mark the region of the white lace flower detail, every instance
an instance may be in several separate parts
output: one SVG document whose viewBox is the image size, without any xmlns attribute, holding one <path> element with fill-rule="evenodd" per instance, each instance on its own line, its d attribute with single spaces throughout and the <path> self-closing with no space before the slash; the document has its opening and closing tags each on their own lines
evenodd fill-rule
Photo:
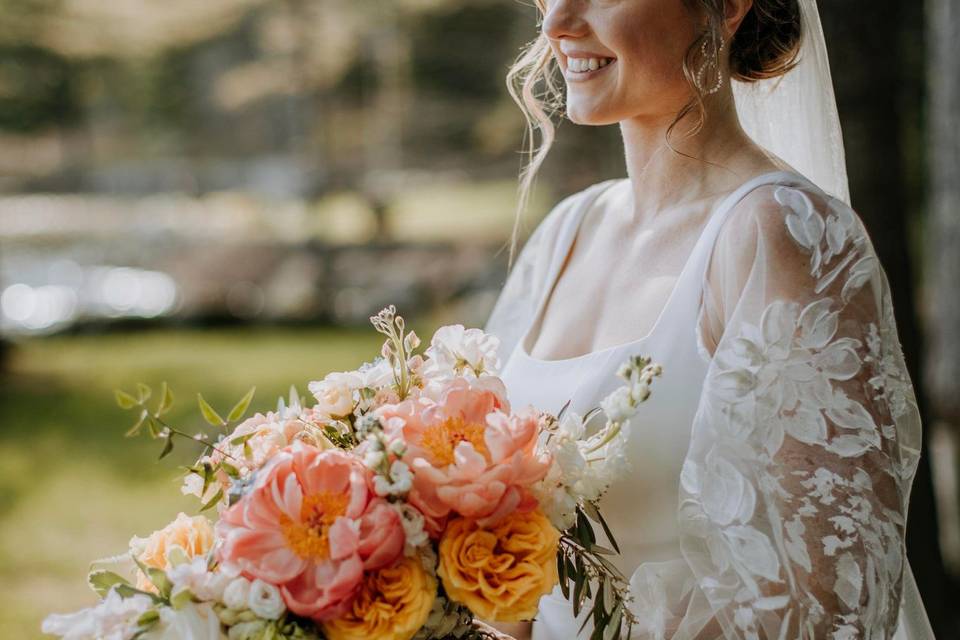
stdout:
<svg viewBox="0 0 960 640">
<path fill-rule="evenodd" d="M 880 445 L 879 432 L 871 416 L 862 405 L 835 386 L 834 382 L 849 380 L 860 371 L 861 361 L 857 351 L 863 345 L 854 338 L 835 338 L 838 326 L 838 312 L 831 311 L 832 299 L 826 298 L 811 302 L 801 310 L 799 304 L 780 301 L 773 302 L 765 309 L 758 327 L 744 323 L 738 336 L 716 354 L 721 368 L 715 379 L 716 392 L 727 402 L 746 404 L 742 409 L 760 433 L 746 434 L 758 440 L 770 456 L 779 451 L 785 433 L 804 443 L 822 446 L 840 455 L 851 456 Z M 829 438 L 827 419 L 844 432 Z"/>
</svg>

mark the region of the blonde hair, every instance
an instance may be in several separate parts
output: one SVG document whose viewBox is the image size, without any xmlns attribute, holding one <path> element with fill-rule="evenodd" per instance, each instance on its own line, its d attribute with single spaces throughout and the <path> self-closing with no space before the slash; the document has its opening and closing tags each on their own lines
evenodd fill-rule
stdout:
<svg viewBox="0 0 960 640">
<path fill-rule="evenodd" d="M 547 37 L 540 29 L 545 11 L 545 0 L 533 0 L 539 12 L 538 37 L 526 45 L 507 73 L 506 82 L 509 94 L 525 117 L 524 147 L 525 163 L 519 175 L 517 206 L 510 242 L 509 263 L 512 267 L 519 239 L 520 224 L 528 205 L 535 179 L 555 140 L 556 130 L 552 116 L 564 108 L 563 84 L 557 77 L 558 66 Z M 731 78 L 746 82 L 775 77 L 784 74 L 796 65 L 802 37 L 799 0 L 755 0 L 728 47 Z M 683 58 L 682 69 L 693 96 L 681 109 L 665 132 L 665 144 L 676 153 L 687 156 L 672 146 L 671 137 L 678 124 L 692 112 L 696 110 L 696 121 L 686 132 L 685 137 L 696 135 L 705 124 L 707 115 L 703 92 L 697 83 L 696 70 L 703 61 L 698 59 L 703 41 L 709 41 L 715 53 L 718 48 L 725 0 L 683 0 L 686 7 L 693 13 L 701 12 L 707 16 L 707 27 L 689 46 Z"/>
</svg>

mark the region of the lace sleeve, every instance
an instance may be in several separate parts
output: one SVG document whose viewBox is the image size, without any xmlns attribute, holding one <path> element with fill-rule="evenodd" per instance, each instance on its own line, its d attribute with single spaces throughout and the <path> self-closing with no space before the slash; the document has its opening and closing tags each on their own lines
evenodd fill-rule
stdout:
<svg viewBox="0 0 960 640">
<path fill-rule="evenodd" d="M 859 217 L 848 206 L 812 187 L 765 186 L 754 191 L 733 210 L 719 237 L 708 270 L 699 329 L 704 353 L 713 354 L 692 429 L 692 439 L 682 473 L 679 518 L 683 554 L 710 609 L 716 632 L 726 638 L 891 638 L 896 629 L 906 564 L 904 538 L 907 503 L 920 449 L 920 425 L 914 392 L 903 361 L 886 278 Z"/>
</svg>

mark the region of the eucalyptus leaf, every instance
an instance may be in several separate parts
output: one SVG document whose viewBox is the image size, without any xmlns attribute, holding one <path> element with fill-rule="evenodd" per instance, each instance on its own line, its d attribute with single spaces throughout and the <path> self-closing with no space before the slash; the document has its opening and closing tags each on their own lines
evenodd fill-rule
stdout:
<svg viewBox="0 0 960 640">
<path fill-rule="evenodd" d="M 127 579 L 114 572 L 106 570 L 94 570 L 89 573 L 87 577 L 87 583 L 101 598 L 105 598 L 109 591 L 116 585 L 130 585 Z"/>
<path fill-rule="evenodd" d="M 173 393 L 165 381 L 161 385 L 161 401 L 157 409 L 156 415 L 161 416 L 171 409 L 174 401 Z"/>
<path fill-rule="evenodd" d="M 146 409 L 142 409 L 140 415 L 138 419 L 125 433 L 125 437 L 132 437 L 138 434 L 141 430 L 142 426 L 149 414 L 149 413 Z"/>
<path fill-rule="evenodd" d="M 202 395 L 198 393 L 198 403 L 202 415 L 207 422 L 213 426 L 223 426 L 225 422 L 203 397 Z"/>
<path fill-rule="evenodd" d="M 226 421 L 231 422 L 239 420 L 247 410 L 254 396 L 256 388 L 255 385 L 243 396 L 231 410 Z"/>
<path fill-rule="evenodd" d="M 221 487 L 217 492 L 210 500 L 202 505 L 200 511 L 201 513 L 210 509 L 216 505 L 223 497 L 223 491 Z"/>
<path fill-rule="evenodd" d="M 137 400 L 131 395 L 121 390 L 117 389 L 114 391 L 116 402 L 121 409 L 128 409 L 132 408 L 138 404 Z"/>
<path fill-rule="evenodd" d="M 173 438 L 172 434 L 166 435 L 164 446 L 158 458 L 158 461 L 162 459 L 172 452 L 174 447 Z"/>
</svg>

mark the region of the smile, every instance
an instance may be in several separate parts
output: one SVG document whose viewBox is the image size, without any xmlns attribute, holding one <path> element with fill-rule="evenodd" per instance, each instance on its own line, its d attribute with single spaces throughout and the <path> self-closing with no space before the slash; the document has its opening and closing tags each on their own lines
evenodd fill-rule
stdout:
<svg viewBox="0 0 960 640">
<path fill-rule="evenodd" d="M 616 58 L 595 58 L 571 57 L 567 59 L 567 67 L 564 73 L 564 77 L 569 81 L 581 81 L 590 79 L 602 73 L 616 62 Z"/>
</svg>

